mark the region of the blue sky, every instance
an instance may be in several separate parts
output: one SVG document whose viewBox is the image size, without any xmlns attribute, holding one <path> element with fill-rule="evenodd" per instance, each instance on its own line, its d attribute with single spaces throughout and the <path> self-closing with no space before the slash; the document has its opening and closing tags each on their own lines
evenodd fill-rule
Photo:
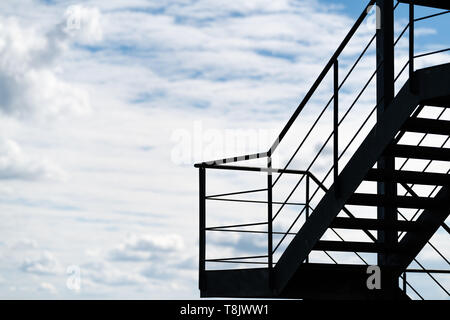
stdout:
<svg viewBox="0 0 450 320">
<path fill-rule="evenodd" d="M 152 299 L 197 298 L 197 173 L 192 164 L 198 161 L 266 150 L 362 10 L 363 1 L 248 0 L 244 1 L 204 0 L 135 0 L 41 1 L 3 1 L 0 5 L 0 217 L 0 298 L 125 298 Z M 448 35 L 449 19 L 445 17 L 417 27 L 417 51 L 450 47 Z M 210 255 L 262 250 L 258 241 L 232 235 L 211 237 Z M 374 48 L 368 52 L 367 64 L 357 69 L 344 89 L 343 102 L 348 103 L 373 68 Z M 260 181 L 261 177 L 224 176 L 209 183 L 210 191 L 241 189 Z M 343 68 L 352 62 L 374 31 L 370 25 L 364 25 L 342 57 Z M 243 208 L 232 209 L 211 205 L 211 224 L 239 220 Z M 327 82 L 313 101 L 304 121 L 312 120 L 317 107 L 327 99 L 331 82 Z M 418 61 L 418 67 L 448 62 L 448 54 L 443 54 Z M 422 253 L 432 267 L 445 267 L 429 248 Z M 360 103 L 361 111 L 371 106 L 374 89 L 372 85 Z M 433 297 L 442 297 L 440 290 L 418 279 L 417 285 L 422 286 Z M 434 240 L 449 255 L 448 239 L 439 233 Z M 398 52 L 398 67 L 405 58 L 405 42 L 400 42 Z M 315 149 L 314 143 L 296 163 L 300 167 Z M 406 22 L 406 8 L 398 11 L 398 29 Z M 78 270 L 81 283 L 79 290 L 69 284 Z M 280 166 L 291 150 L 280 148 Z M 245 209 L 248 216 L 258 218 L 259 210 Z M 344 261 L 356 262 L 353 256 L 338 255 Z M 427 14 L 431 10 L 418 10 L 417 15 Z M 361 119 L 358 115 L 348 121 L 356 123 Z M 317 261 L 325 261 L 327 257 L 317 256 Z"/>
</svg>

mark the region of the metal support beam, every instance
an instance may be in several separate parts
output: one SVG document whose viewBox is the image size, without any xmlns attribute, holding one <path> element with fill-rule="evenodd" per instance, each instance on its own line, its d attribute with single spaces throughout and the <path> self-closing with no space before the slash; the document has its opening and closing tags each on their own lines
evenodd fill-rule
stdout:
<svg viewBox="0 0 450 320">
<path fill-rule="evenodd" d="M 305 194 L 306 202 L 305 200 L 306 206 L 306 214 L 305 223 L 308 219 L 310 214 L 310 177 L 309 173 L 306 177 L 306 196 Z M 305 262 L 308 263 L 309 263 L 309 255 L 307 255 Z"/>
<path fill-rule="evenodd" d="M 267 238 L 268 243 L 267 248 L 268 263 L 269 275 L 268 273 L 269 281 L 269 288 L 273 288 L 273 219 L 272 196 L 272 191 L 273 187 L 272 178 L 272 173 L 270 169 L 272 168 L 272 159 L 270 154 L 267 163 L 268 171 L 267 176 L 268 206 L 268 213 L 267 217 L 268 221 L 268 240 Z"/>
<path fill-rule="evenodd" d="M 395 77 L 394 72 L 394 7 L 393 0 L 377 0 L 378 12 L 380 13 L 381 28 L 377 30 L 377 63 L 380 67 L 377 77 L 377 100 L 378 104 L 377 117 L 377 121 L 383 118 L 385 112 L 393 100 L 395 91 L 394 82 Z M 394 199 L 397 194 L 396 183 L 389 178 L 395 170 L 395 158 L 391 156 L 382 156 L 378 162 L 377 167 L 386 173 L 387 179 L 378 183 L 377 188 L 378 194 L 386 198 L 386 203 L 394 203 L 388 200 Z M 385 271 L 382 275 L 381 285 L 384 296 L 388 299 L 393 299 L 398 288 L 398 278 L 389 272 Z M 389 224 L 394 224 L 397 220 L 397 208 L 391 204 L 384 206 L 379 206 L 377 212 L 377 218 Z M 384 245 L 387 249 L 394 247 L 398 242 L 396 230 L 378 230 L 377 234 L 379 243 Z M 377 254 L 377 259 L 379 267 L 386 267 L 390 253 L 388 249 Z M 386 268 L 381 269 L 386 271 Z"/>
<path fill-rule="evenodd" d="M 415 39 L 415 21 L 414 4 L 410 3 L 412 4 L 409 4 L 409 75 L 411 92 L 416 93 L 417 91 L 417 86 L 414 77 L 415 62 L 414 58 L 415 54 L 414 37 Z"/>
<path fill-rule="evenodd" d="M 205 278 L 205 270 L 206 248 L 206 169 L 202 167 L 199 170 L 199 288 L 202 292 L 206 287 Z"/>
</svg>

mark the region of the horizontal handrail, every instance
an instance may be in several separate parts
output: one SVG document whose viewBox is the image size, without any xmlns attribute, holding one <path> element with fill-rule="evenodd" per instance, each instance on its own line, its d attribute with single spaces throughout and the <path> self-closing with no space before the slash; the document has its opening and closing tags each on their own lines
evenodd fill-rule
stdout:
<svg viewBox="0 0 450 320">
<path fill-rule="evenodd" d="M 285 202 L 270 201 L 272 202 L 267 201 L 257 200 L 237 199 L 230 199 L 216 198 L 212 198 L 207 196 L 205 200 L 222 201 L 236 202 L 249 203 L 268 204 L 268 203 L 277 204 L 282 204 Z M 291 202 L 289 203 L 285 203 L 288 205 L 297 205 L 306 206 L 306 203 L 303 203 Z"/>
<path fill-rule="evenodd" d="M 405 272 L 414 273 L 431 273 L 446 274 L 450 274 L 450 270 L 446 270 L 428 269 L 425 270 L 421 269 L 406 269 Z"/>
<path fill-rule="evenodd" d="M 303 170 L 285 169 L 269 168 L 261 167 L 239 166 L 216 165 L 213 165 L 201 163 L 202 164 L 197 164 L 194 166 L 198 168 L 226 170 L 249 171 L 255 171 L 277 173 L 295 174 L 306 175 L 312 174 L 311 172 Z"/>
<path fill-rule="evenodd" d="M 267 158 L 269 153 L 265 152 L 261 152 L 259 153 L 249 154 L 241 156 L 234 157 L 224 158 L 217 160 L 207 161 L 199 163 L 196 163 L 194 166 L 198 168 L 199 167 L 206 165 L 219 165 L 225 163 L 232 163 L 242 161 L 258 159 L 263 158 Z"/>
</svg>

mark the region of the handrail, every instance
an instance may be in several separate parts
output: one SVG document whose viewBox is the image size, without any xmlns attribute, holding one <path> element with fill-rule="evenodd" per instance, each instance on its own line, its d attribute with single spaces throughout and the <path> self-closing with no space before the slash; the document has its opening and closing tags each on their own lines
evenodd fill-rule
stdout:
<svg viewBox="0 0 450 320">
<path fill-rule="evenodd" d="M 279 144 L 283 139 L 287 132 L 310 99 L 320 84 L 336 62 L 338 58 L 354 35 L 368 14 L 369 8 L 375 4 L 376 0 L 371 0 L 365 8 L 349 32 L 340 45 L 316 80 L 313 85 L 288 121 L 288 122 L 282 130 L 280 134 L 268 152 L 269 154 L 273 154 Z"/>
<path fill-rule="evenodd" d="M 271 156 L 277 148 L 279 144 L 283 139 L 286 134 L 301 112 L 315 92 L 318 87 L 322 82 L 336 61 L 356 32 L 368 14 L 369 8 L 375 4 L 376 0 L 370 0 L 361 14 L 346 36 L 315 81 L 284 127 L 276 140 L 268 151 L 239 157 L 233 157 L 217 160 L 210 161 L 206 163 L 231 163 L 245 160 L 249 160 L 248 156 L 256 156 L 251 159 L 262 158 Z"/>
<path fill-rule="evenodd" d="M 240 156 L 225 158 L 197 163 L 195 165 L 208 164 L 215 164 L 232 163 L 249 160 L 266 158 L 272 155 L 279 145 L 288 131 L 310 99 L 320 84 L 331 69 L 334 64 L 368 14 L 368 9 L 375 4 L 376 0 L 371 0 L 367 5 L 362 13 L 338 48 L 335 52 L 310 89 L 296 109 L 278 136 L 278 137 L 267 152 L 262 152 Z M 375 34 L 369 42 L 369 43 L 358 58 L 339 87 L 340 88 L 361 58 L 375 38 Z M 450 9 L 445 11 L 418 18 L 413 19 L 414 22 L 425 20 L 450 13 Z M 424 57 L 426 56 L 450 51 L 450 47 L 432 52 L 412 56 L 414 59 Z M 403 30 L 394 42 L 394 46 L 401 40 L 407 30 L 411 27 L 411 23 L 407 23 Z M 400 3 L 398 1 L 393 10 L 395 10 Z M 327 104 L 328 107 L 334 97 L 334 95 Z M 409 60 L 403 68 L 410 64 Z"/>
</svg>

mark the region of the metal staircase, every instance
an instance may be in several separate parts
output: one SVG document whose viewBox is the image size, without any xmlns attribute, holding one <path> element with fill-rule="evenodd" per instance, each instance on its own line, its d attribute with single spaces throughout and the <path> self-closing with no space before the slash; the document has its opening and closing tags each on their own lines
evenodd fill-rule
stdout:
<svg viewBox="0 0 450 320">
<path fill-rule="evenodd" d="M 416 70 L 415 61 L 420 58 L 442 53 L 450 50 L 442 49 L 417 55 L 414 51 L 414 25 L 420 21 L 446 15 L 449 11 L 441 11 L 425 17 L 415 18 L 414 9 L 417 4 L 442 9 L 450 9 L 449 1 L 398 1 L 395 7 L 392 0 L 371 0 L 359 18 L 285 126 L 269 151 L 196 164 L 199 169 L 200 194 L 199 285 L 202 297 L 337 299 L 397 299 L 424 298 L 408 280 L 407 273 L 424 273 L 450 298 L 449 290 L 437 279 L 436 274 L 449 274 L 449 270 L 426 269 L 417 257 L 425 246 L 430 246 L 448 266 L 450 262 L 430 240 L 439 231 L 450 233 L 445 222 L 450 213 L 450 170 L 439 172 L 431 170 L 433 166 L 450 164 L 450 149 L 447 145 L 450 135 L 450 121 L 443 118 L 450 107 L 450 62 Z M 276 151 L 286 138 L 295 123 L 302 120 L 302 112 L 311 105 L 311 100 L 328 75 L 332 76 L 333 94 L 315 120 L 297 140 L 301 141 L 282 170 L 273 168 L 272 161 Z M 267 254 L 221 258 L 207 258 L 207 233 L 227 232 L 266 235 Z M 225 201 L 266 204 L 266 221 L 210 227 L 206 225 L 206 201 Z M 232 172 L 262 172 L 266 174 L 267 185 L 263 188 L 211 195 L 206 194 L 206 170 L 218 170 Z M 343 52 L 367 17 L 369 8 L 376 4 L 381 8 L 382 26 L 354 62 L 348 65 L 348 71 L 343 79 L 339 80 L 340 62 L 345 60 Z M 341 90 L 352 73 L 368 52 L 376 39 L 376 69 L 350 106 L 344 111 L 340 103 Z M 359 128 L 345 126 L 344 122 L 360 103 L 360 99 L 375 78 L 377 89 L 376 106 L 366 111 Z M 402 40 L 407 30 L 409 35 L 408 60 L 398 75 L 394 76 L 394 48 Z M 409 22 L 395 40 L 393 26 L 395 10 L 400 6 L 408 6 Z M 298 178 L 296 184 L 281 201 L 274 201 L 275 189 L 287 175 Z M 312 145 L 321 145 L 318 154 L 302 169 L 292 169 L 299 155 Z M 367 268 L 369 264 L 379 265 L 381 272 L 381 289 L 369 289 L 366 283 L 368 277 Z M 289 206 L 301 208 L 285 231 L 273 230 L 280 227 L 277 223 Z M 324 150 L 332 144 L 331 169 L 320 171 L 314 168 L 318 160 L 327 159 Z M 207 264 L 265 265 L 261 268 L 207 269 Z M 338 263 L 335 252 L 347 252 L 355 255 L 362 263 Z M 331 135 L 317 134 L 319 122 L 324 120 L 328 112 L 331 117 Z M 313 262 L 311 258 L 314 252 L 323 252 L 333 263 Z M 439 136 L 444 140 L 440 147 L 425 145 L 426 139 L 431 136 Z M 410 74 L 397 93 L 394 88 L 408 66 Z M 237 165 L 242 162 L 259 161 L 266 160 L 268 165 L 262 167 Z M 422 116 L 429 107 L 441 111 L 436 118 Z M 359 232 L 359 240 L 344 240 L 347 231 Z M 410 144 L 406 138 L 410 133 L 422 136 L 419 142 Z M 253 194 L 264 194 L 264 200 L 235 198 Z M 377 184 L 376 192 L 363 191 L 365 182 Z M 355 132 L 344 144 L 341 137 L 343 130 Z M 372 207 L 377 216 L 368 218 L 360 215 Z M 293 199 L 298 192 L 304 194 L 303 202 L 297 202 Z M 376 263 L 369 263 L 366 255 L 375 255 Z M 426 162 L 425 168 L 413 164 L 418 161 Z M 411 264 L 417 264 L 421 269 L 410 269 Z"/>
</svg>

